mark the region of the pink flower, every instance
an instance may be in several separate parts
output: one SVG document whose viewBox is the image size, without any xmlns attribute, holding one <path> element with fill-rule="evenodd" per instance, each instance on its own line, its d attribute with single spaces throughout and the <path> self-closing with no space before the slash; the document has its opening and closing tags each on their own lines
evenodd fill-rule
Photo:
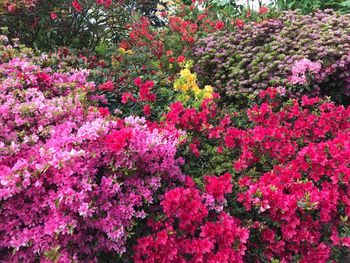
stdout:
<svg viewBox="0 0 350 263">
<path fill-rule="evenodd" d="M 135 79 L 134 78 L 134 83 L 136 86 L 140 86 L 142 82 L 141 78 L 139 77 Z"/>
<path fill-rule="evenodd" d="M 99 111 L 102 117 L 103 116 L 104 117 L 110 115 L 109 109 L 106 107 L 101 107 L 100 106 Z"/>
<path fill-rule="evenodd" d="M 73 8 L 74 6 L 75 11 L 79 13 L 80 12 L 82 11 L 82 8 L 78 1 L 74 0 L 72 3 Z"/>
<path fill-rule="evenodd" d="M 215 28 L 218 30 L 222 29 L 225 25 L 224 22 L 220 21 L 216 23 Z"/>
<path fill-rule="evenodd" d="M 263 6 L 262 5 L 259 9 L 259 14 L 264 14 L 268 12 L 269 10 L 267 7 Z"/>
<path fill-rule="evenodd" d="M 114 87 L 114 85 L 112 81 L 110 80 L 108 80 L 108 81 L 98 86 L 99 89 L 103 91 L 113 91 Z"/>
<path fill-rule="evenodd" d="M 150 106 L 151 105 L 147 104 L 143 107 L 143 112 L 146 116 L 150 116 L 151 115 L 151 111 Z"/>
<path fill-rule="evenodd" d="M 52 12 L 50 15 L 50 16 L 52 20 L 56 20 L 58 18 L 57 14 Z"/>
<path fill-rule="evenodd" d="M 219 177 L 211 176 L 206 176 L 204 177 L 206 184 L 205 188 L 207 193 L 208 193 L 214 196 L 214 198 L 220 202 L 224 202 L 224 194 L 231 193 L 232 191 L 232 178 L 231 174 L 227 173 L 223 174 L 225 175 Z"/>
</svg>

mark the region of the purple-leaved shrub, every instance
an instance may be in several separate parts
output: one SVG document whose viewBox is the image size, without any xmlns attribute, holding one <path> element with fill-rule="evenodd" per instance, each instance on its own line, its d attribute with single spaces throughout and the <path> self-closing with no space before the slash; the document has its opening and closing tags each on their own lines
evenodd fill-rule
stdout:
<svg viewBox="0 0 350 263">
<path fill-rule="evenodd" d="M 304 93 L 318 95 L 323 94 L 332 96 L 336 101 L 345 103 L 345 99 L 349 88 L 350 64 L 350 15 L 340 15 L 326 9 L 325 13 L 320 11 L 310 15 L 301 15 L 292 11 L 284 12 L 279 18 L 272 20 L 266 20 L 259 23 L 249 23 L 241 30 L 233 32 L 216 32 L 198 41 L 194 50 L 197 60 L 195 69 L 199 75 L 198 79 L 204 83 L 212 83 L 217 88 L 221 95 L 231 98 L 237 97 L 245 93 L 251 93 L 272 86 L 289 86 L 295 96 Z M 320 64 L 320 68 L 316 72 L 308 69 L 305 63 L 302 70 L 307 78 L 301 83 L 293 83 L 292 68 L 298 63 L 307 59 L 312 63 Z"/>
</svg>

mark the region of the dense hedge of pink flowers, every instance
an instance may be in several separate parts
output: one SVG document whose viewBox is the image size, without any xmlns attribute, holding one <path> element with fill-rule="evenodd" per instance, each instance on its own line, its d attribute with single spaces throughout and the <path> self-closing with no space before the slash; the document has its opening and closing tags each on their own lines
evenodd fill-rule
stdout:
<svg viewBox="0 0 350 263">
<path fill-rule="evenodd" d="M 349 192 L 350 160 L 350 109 L 335 105 L 329 102 L 322 102 L 317 98 L 302 97 L 301 101 L 291 100 L 287 103 L 283 104 L 273 97 L 277 96 L 275 89 L 271 89 L 259 95 L 266 96 L 271 99 L 247 111 L 249 120 L 254 123 L 254 127 L 243 130 L 229 127 L 224 136 L 228 148 L 238 147 L 242 150 L 239 159 L 233 163 L 237 172 L 242 175 L 238 182 L 239 190 L 237 201 L 242 203 L 247 213 L 253 213 L 254 226 L 259 232 L 258 239 L 251 245 L 263 244 L 260 249 L 262 254 L 267 258 L 277 258 L 286 262 L 296 261 L 305 262 L 325 262 L 330 259 L 332 249 L 342 246 L 350 247 L 349 239 L 348 218 L 350 214 Z"/>
<path fill-rule="evenodd" d="M 170 187 L 173 181 L 183 179 L 179 166 L 182 160 L 175 158 L 176 146 L 180 133 L 174 130 L 149 128 L 144 119 L 136 117 L 118 119 L 108 116 L 104 118 L 98 110 L 85 104 L 85 93 L 94 88 L 94 83 L 86 81 L 88 71 L 74 71 L 66 73 L 56 73 L 48 68 L 41 68 L 24 58 L 16 58 L 0 66 L 1 83 L 0 90 L 0 261 L 17 262 L 33 262 L 40 257 L 40 261 L 70 262 L 95 260 L 98 253 L 112 251 L 119 253 L 125 252 L 124 243 L 137 220 L 146 216 L 145 208 L 152 204 L 157 197 L 155 193 L 164 183 Z"/>
<path fill-rule="evenodd" d="M 232 176 L 228 173 L 220 177 L 206 177 L 206 190 L 202 192 L 195 188 L 195 183 L 188 178 L 186 187 L 176 188 L 167 192 L 162 203 L 163 210 L 167 218 L 160 222 L 148 222 L 154 234 L 139 239 L 135 251 L 134 262 L 243 262 L 243 257 L 247 248 L 246 244 L 249 237 L 249 230 L 241 226 L 240 220 L 222 211 L 224 201 L 224 194 L 231 193 L 232 189 Z"/>
<path fill-rule="evenodd" d="M 156 262 L 161 260 L 179 262 L 238 262 L 258 262 L 262 260 L 281 262 L 326 262 L 335 258 L 336 253 L 350 246 L 349 230 L 350 202 L 349 189 L 350 169 L 350 109 L 318 98 L 285 99 L 283 89 L 269 89 L 259 94 L 261 102 L 252 107 L 246 112 L 218 119 L 216 125 L 213 124 L 213 115 L 205 103 L 200 110 L 186 111 L 180 104 L 172 105 L 171 111 L 167 116 L 169 121 L 192 132 L 198 131 L 206 136 L 203 141 L 217 141 L 219 155 L 226 151 L 238 152 L 238 158 L 231 160 L 235 172 L 232 176 L 227 173 L 219 177 L 211 176 L 204 177 L 202 190 L 194 189 L 193 184 L 167 192 L 162 204 L 166 221 L 159 220 L 154 234 L 140 240 L 136 250 L 135 261 Z M 219 229 L 212 229 L 212 234 L 224 243 L 217 243 L 217 239 L 206 239 L 206 235 L 202 233 L 208 224 L 221 224 Z M 228 230 L 221 232 L 228 217 L 236 223 L 231 227 L 237 235 L 225 240 Z M 242 128 L 234 122 L 241 118 L 246 115 L 247 121 Z M 201 125 L 197 126 L 188 115 L 201 119 Z M 221 246 L 230 248 L 228 255 L 221 251 Z M 198 138 L 196 147 L 203 147 L 204 142 Z M 201 151 L 191 149 L 195 156 L 200 156 Z M 210 109 L 216 109 L 213 103 Z M 233 177 L 235 184 L 230 183 Z M 244 238 L 249 234 L 249 239 Z"/>
</svg>

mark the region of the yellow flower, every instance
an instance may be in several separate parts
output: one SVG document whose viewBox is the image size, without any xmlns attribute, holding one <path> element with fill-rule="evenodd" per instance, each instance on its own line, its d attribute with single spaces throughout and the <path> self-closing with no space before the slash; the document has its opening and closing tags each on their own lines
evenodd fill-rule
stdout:
<svg viewBox="0 0 350 263">
<path fill-rule="evenodd" d="M 209 85 L 207 85 L 204 87 L 204 91 L 208 92 L 206 93 L 211 93 L 212 95 L 213 91 L 213 87 Z"/>
<path fill-rule="evenodd" d="M 118 48 L 118 50 L 121 54 L 125 54 L 126 52 L 127 51 L 123 48 Z"/>
<path fill-rule="evenodd" d="M 131 50 L 128 50 L 126 53 L 129 55 L 133 55 L 135 53 Z"/>
<path fill-rule="evenodd" d="M 204 96 L 204 98 L 212 98 L 213 90 L 213 89 L 210 85 L 206 85 L 204 88 L 204 93 L 205 91 Z"/>
<path fill-rule="evenodd" d="M 201 91 L 197 84 L 196 84 L 192 86 L 192 90 L 197 96 L 200 91 Z"/>
<path fill-rule="evenodd" d="M 181 86 L 181 90 L 185 92 L 189 90 L 189 86 L 187 84 L 184 84 Z"/>
<path fill-rule="evenodd" d="M 186 69 L 182 69 L 180 72 L 180 76 L 183 78 L 187 78 L 190 74 L 191 76 L 191 73 L 189 69 L 185 68 Z"/>
<path fill-rule="evenodd" d="M 194 74 L 189 74 L 187 77 L 187 81 L 190 82 L 195 82 L 196 80 L 196 75 Z"/>
</svg>

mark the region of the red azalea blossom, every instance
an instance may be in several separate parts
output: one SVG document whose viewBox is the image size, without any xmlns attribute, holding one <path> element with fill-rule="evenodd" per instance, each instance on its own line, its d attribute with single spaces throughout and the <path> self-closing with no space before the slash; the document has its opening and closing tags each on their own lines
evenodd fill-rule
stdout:
<svg viewBox="0 0 350 263">
<path fill-rule="evenodd" d="M 125 48 L 123 49 L 128 50 L 130 47 L 130 45 L 128 44 L 129 43 L 124 40 L 122 40 L 119 44 L 119 48 Z"/>
<path fill-rule="evenodd" d="M 151 114 L 151 112 L 150 105 L 146 104 L 145 106 L 144 104 L 143 111 L 143 112 L 146 116 L 150 116 Z"/>
<path fill-rule="evenodd" d="M 179 64 L 184 62 L 186 60 L 185 56 L 181 55 L 177 58 L 177 61 Z"/>
<path fill-rule="evenodd" d="M 122 149 L 127 146 L 127 142 L 132 138 L 133 134 L 133 130 L 130 128 L 123 128 L 123 129 L 116 131 L 115 131 L 108 135 L 106 137 L 105 143 L 109 149 L 116 152 Z"/>
<path fill-rule="evenodd" d="M 82 10 L 82 8 L 78 1 L 74 0 L 72 3 L 72 5 L 74 8 L 76 12 L 81 12 Z"/>
<path fill-rule="evenodd" d="M 219 21 L 219 22 L 216 23 L 215 28 L 218 30 L 222 29 L 225 25 L 224 22 Z"/>
<path fill-rule="evenodd" d="M 251 16 L 251 12 L 252 11 L 248 10 L 246 16 L 246 18 L 250 18 Z"/>
<path fill-rule="evenodd" d="M 238 28 L 240 28 L 244 27 L 244 21 L 238 18 L 236 19 L 236 23 L 235 23 Z"/>
<path fill-rule="evenodd" d="M 206 187 L 205 188 L 207 193 L 212 194 L 217 201 L 222 202 L 224 201 L 224 194 L 231 193 L 232 191 L 232 178 L 231 174 L 227 173 L 223 174 L 225 175 L 219 177 L 211 176 L 205 176 L 204 178 L 206 183 Z"/>
<path fill-rule="evenodd" d="M 56 20 L 58 18 L 57 14 L 52 12 L 50 15 L 50 16 L 52 20 Z"/>
<path fill-rule="evenodd" d="M 201 156 L 200 155 L 200 153 L 197 147 L 197 144 L 196 143 L 192 143 L 190 144 L 189 145 L 189 146 L 193 154 L 197 157 Z"/>
<path fill-rule="evenodd" d="M 108 81 L 98 86 L 99 89 L 103 91 L 112 91 L 114 89 L 114 85 L 112 81 L 110 80 L 108 80 Z"/>
<path fill-rule="evenodd" d="M 166 56 L 171 56 L 173 53 L 173 51 L 171 50 L 167 50 L 166 52 Z"/>
<path fill-rule="evenodd" d="M 99 109 L 99 113 L 102 114 L 100 115 L 104 117 L 110 115 L 109 109 L 106 107 L 100 107 Z"/>
<path fill-rule="evenodd" d="M 134 83 L 136 86 L 140 86 L 142 82 L 141 78 L 139 77 L 135 79 L 134 78 Z"/>
<path fill-rule="evenodd" d="M 267 7 L 263 6 L 262 5 L 259 9 L 259 14 L 266 14 L 269 10 Z"/>
<path fill-rule="evenodd" d="M 126 104 L 129 100 L 134 101 L 136 101 L 134 97 L 132 96 L 134 95 L 128 92 L 124 92 L 126 93 L 123 93 L 121 102 L 124 104 Z"/>
<path fill-rule="evenodd" d="M 50 84 L 51 78 L 52 77 L 48 74 L 43 72 L 38 72 L 36 75 L 38 79 L 39 82 L 42 82 L 46 84 L 46 85 Z"/>
</svg>

